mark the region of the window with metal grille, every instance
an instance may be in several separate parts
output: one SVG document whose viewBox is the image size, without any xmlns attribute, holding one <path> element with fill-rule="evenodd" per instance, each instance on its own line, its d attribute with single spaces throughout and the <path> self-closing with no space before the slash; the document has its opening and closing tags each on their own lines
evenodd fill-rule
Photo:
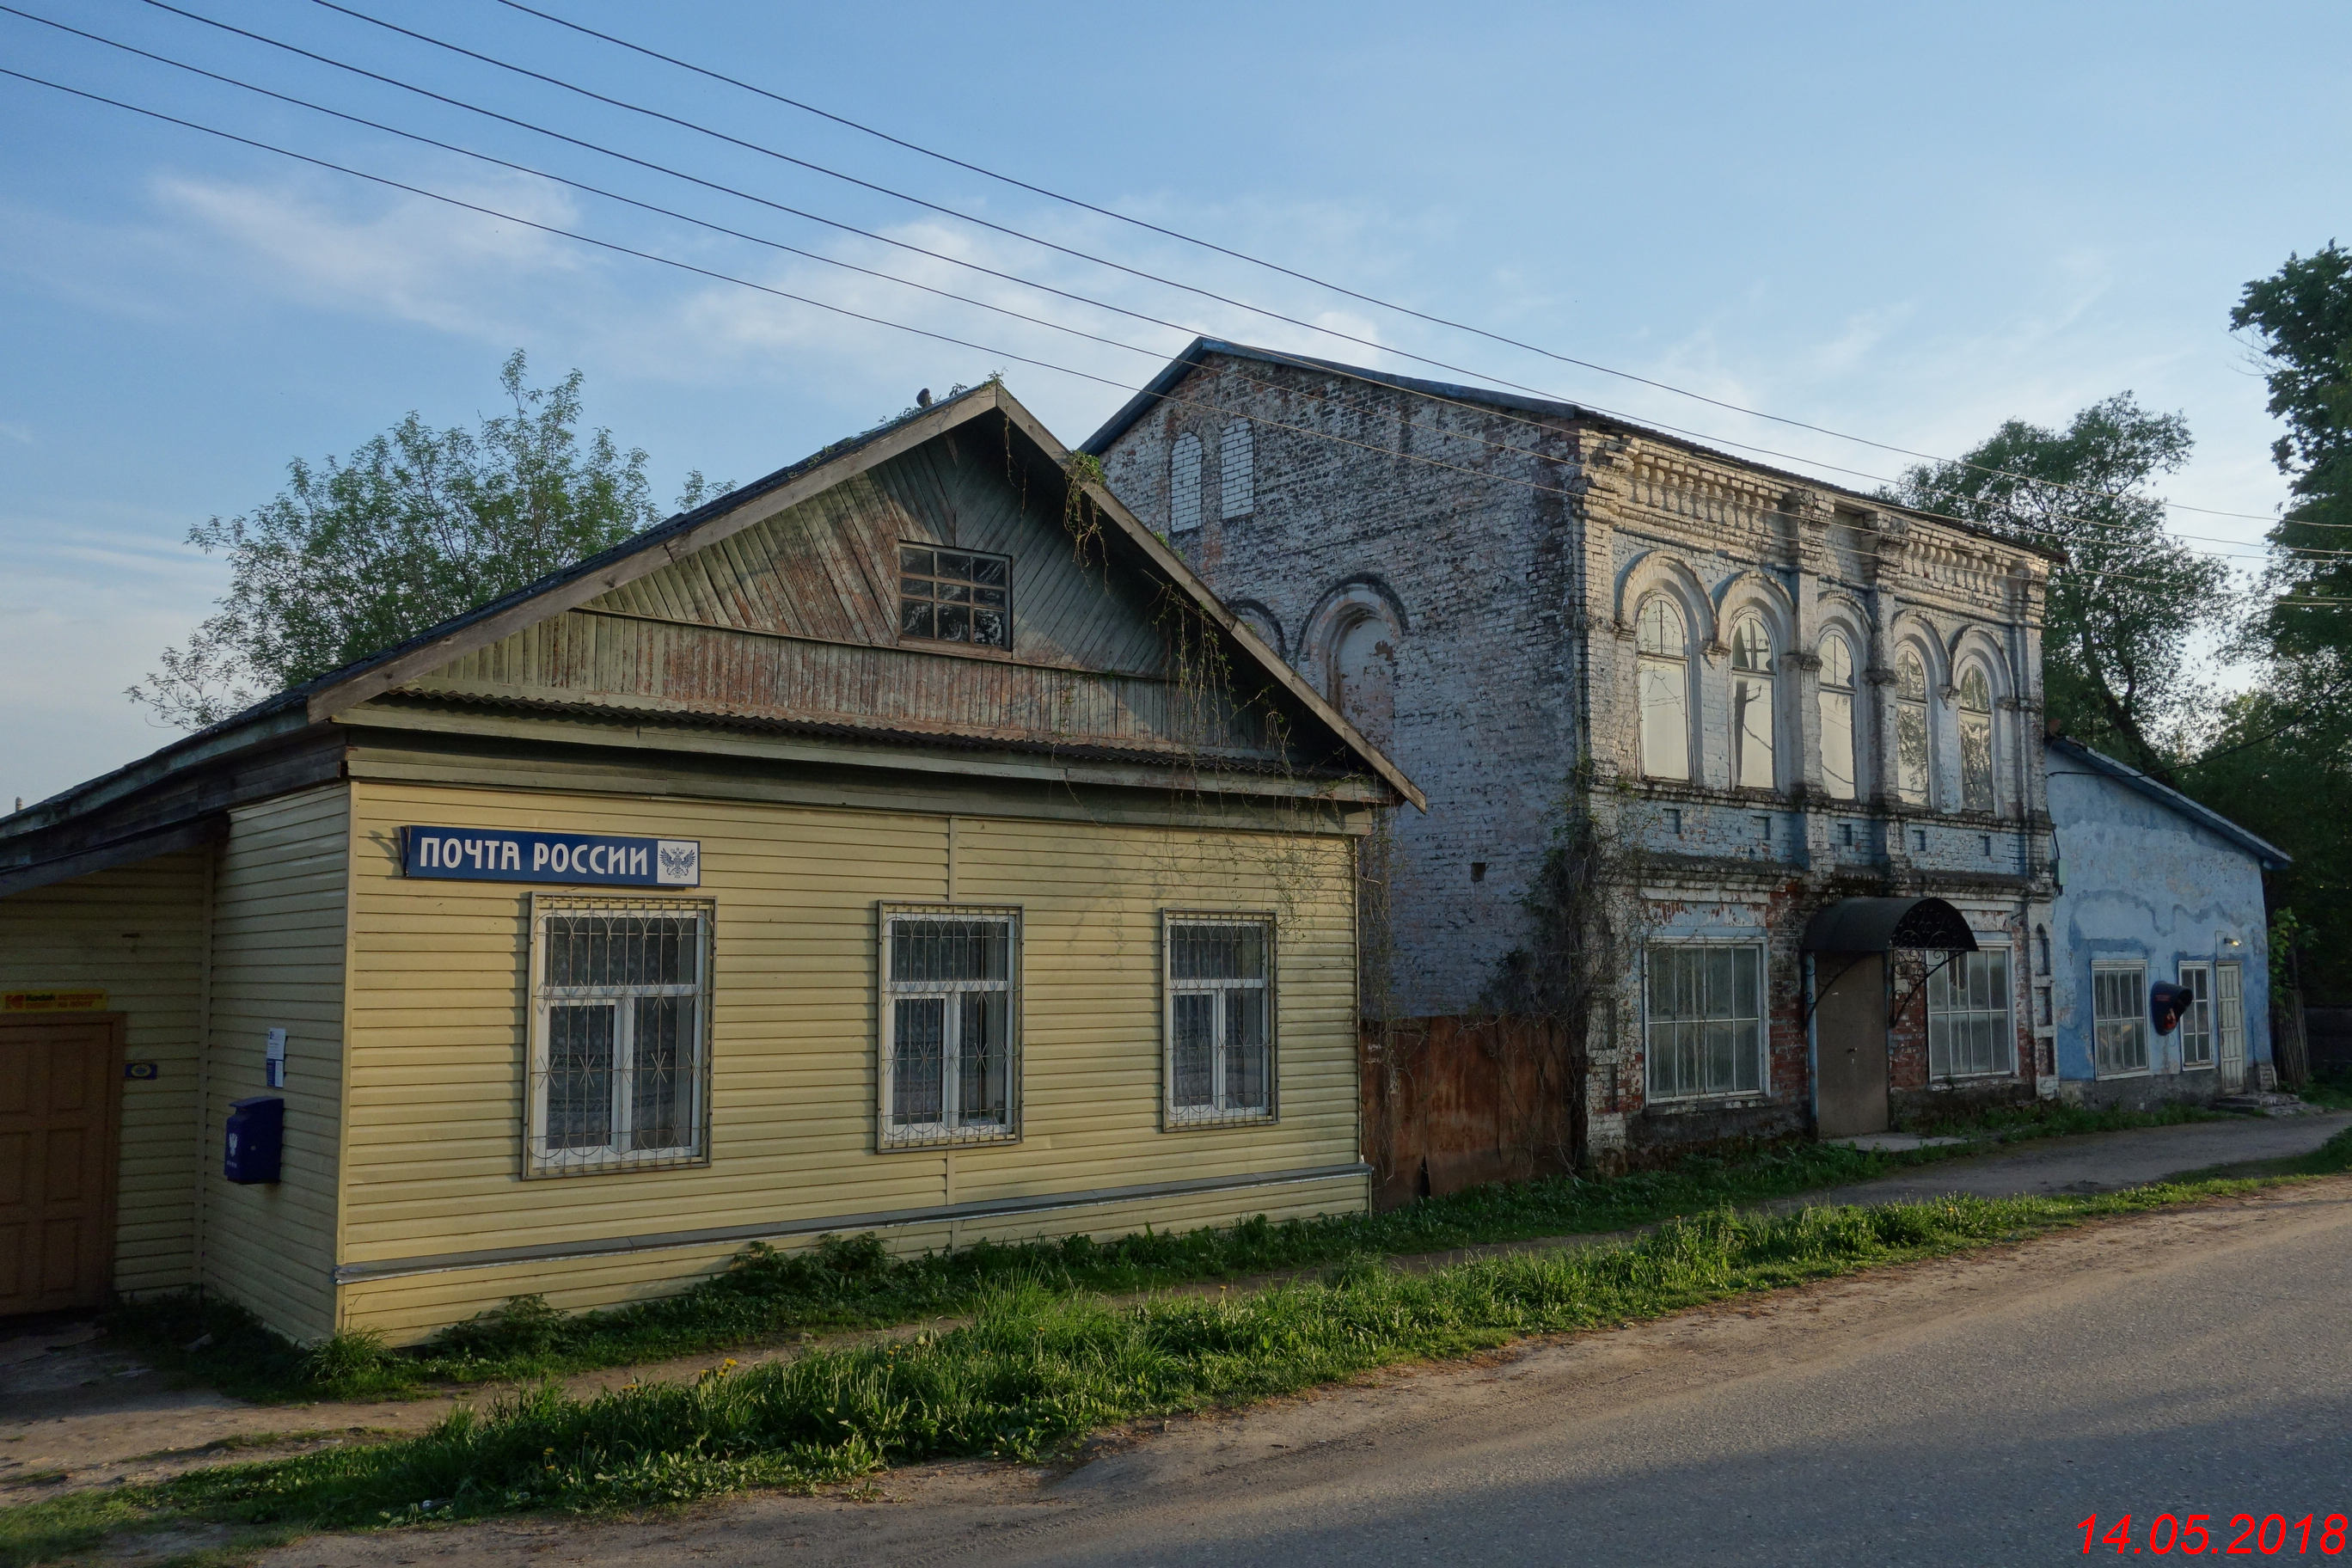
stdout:
<svg viewBox="0 0 2352 1568">
<path fill-rule="evenodd" d="M 2191 998 L 2180 1019 L 2179 1029 L 2183 1068 L 2189 1070 L 2215 1066 L 2215 1038 L 2211 966 L 2204 963 L 2183 963 L 2179 970 L 2179 984 Z"/>
<path fill-rule="evenodd" d="M 528 1137 L 530 1173 L 542 1175 L 698 1163 L 708 1158 L 709 952 L 711 908 L 707 902 L 533 898 L 532 1044 Z"/>
<path fill-rule="evenodd" d="M 884 908 L 881 935 L 880 1143 L 886 1147 L 1014 1140 L 1019 1133 L 1019 911 L 1015 909 Z"/>
<path fill-rule="evenodd" d="M 1166 973 L 1168 1120 L 1171 1125 L 1267 1121 L 1276 1111 L 1272 982 L 1274 930 L 1271 918 L 1170 913 L 1163 920 Z"/>
<path fill-rule="evenodd" d="M 1002 648 L 1010 648 L 1010 557 L 906 543 L 901 545 L 900 636 Z"/>
<path fill-rule="evenodd" d="M 1932 973 L 1927 986 L 1930 1077 L 1938 1079 L 2011 1074 L 2016 1070 L 2010 949 L 1997 946 L 1958 954 Z"/>
<path fill-rule="evenodd" d="M 2147 993 L 2144 964 L 2095 962 L 2092 974 L 2096 1072 L 2102 1077 L 2147 1072 Z"/>
<path fill-rule="evenodd" d="M 1754 944 L 1652 944 L 1646 951 L 1645 1038 L 1649 1098 L 1658 1100 L 1761 1092 L 1765 1034 L 1762 987 L 1763 951 Z"/>
</svg>

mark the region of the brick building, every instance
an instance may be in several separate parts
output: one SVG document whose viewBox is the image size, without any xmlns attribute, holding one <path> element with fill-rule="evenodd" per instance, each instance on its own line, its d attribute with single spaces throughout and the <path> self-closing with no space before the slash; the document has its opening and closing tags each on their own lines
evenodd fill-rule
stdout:
<svg viewBox="0 0 2352 1568">
<path fill-rule="evenodd" d="M 1530 945 L 1527 893 L 1565 819 L 1587 813 L 1611 868 L 1622 978 L 1590 1034 L 1582 1137 L 1595 1156 L 1737 1135 L 1872 1131 L 1913 1102 L 2048 1092 L 2050 849 L 2040 729 L 2040 626 L 2051 558 L 2030 547 L 1570 405 L 1426 382 L 1201 339 L 1088 441 L 1113 490 L 1429 793 L 1428 815 L 1398 814 L 1386 882 L 1392 977 L 1365 1002 L 1393 1018 L 1476 1010 L 1507 953 Z"/>
</svg>

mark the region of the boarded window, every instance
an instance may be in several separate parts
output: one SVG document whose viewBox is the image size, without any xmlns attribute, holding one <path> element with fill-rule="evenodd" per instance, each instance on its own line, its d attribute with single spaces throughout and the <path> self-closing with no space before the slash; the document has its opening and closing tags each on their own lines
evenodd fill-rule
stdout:
<svg viewBox="0 0 2352 1568">
<path fill-rule="evenodd" d="M 1654 1100 L 1760 1092 L 1765 1035 L 1762 988 L 1762 947 L 1744 944 L 1654 944 L 1646 949 L 1645 1026 L 1648 1094 Z"/>
<path fill-rule="evenodd" d="M 1171 449 L 1170 479 L 1171 513 L 1171 534 L 1191 531 L 1202 527 L 1202 444 L 1197 436 L 1188 432 L 1178 437 Z"/>
<path fill-rule="evenodd" d="M 707 1069 L 709 905 L 696 902 L 535 899 L 533 911 L 532 1056 L 528 1137 L 530 1173 L 541 1175 L 693 1163 L 707 1158 Z"/>
<path fill-rule="evenodd" d="M 1927 985 L 1927 1014 L 1930 1075 L 1937 1079 L 2013 1074 L 2015 1062 L 2010 951 L 2002 946 L 1958 954 L 1930 975 Z"/>
<path fill-rule="evenodd" d="M 1930 803 L 1931 744 L 1926 664 L 1916 650 L 1906 647 L 1898 656 L 1896 689 L 1895 782 L 1898 795 L 1906 802 L 1921 805 Z"/>
<path fill-rule="evenodd" d="M 1731 647 L 1733 773 L 1735 785 L 1745 788 L 1771 789 L 1776 784 L 1773 657 L 1771 640 L 1761 616 L 1751 614 L 1741 616 L 1734 626 Z"/>
<path fill-rule="evenodd" d="M 1850 645 L 1843 637 L 1832 632 L 1822 638 L 1820 647 L 1821 662 L 1819 697 L 1823 789 L 1832 798 L 1850 800 L 1857 798 L 1856 752 L 1853 725 L 1855 702 L 1853 658 Z"/>
<path fill-rule="evenodd" d="M 1011 1139 L 1017 1135 L 1019 916 L 1011 910 L 909 910 L 903 908 L 883 911 L 880 1142 L 887 1147 Z"/>
<path fill-rule="evenodd" d="M 1958 733 L 1962 779 L 1962 803 L 1965 809 L 1990 812 L 1995 805 L 1992 706 L 1990 682 L 1981 667 L 1972 666 L 1964 672 L 1959 688 Z"/>
<path fill-rule="evenodd" d="M 1689 779 L 1689 691 L 1686 641 L 1682 616 L 1665 597 L 1656 596 L 1643 604 L 1637 618 L 1637 675 L 1641 770 L 1645 777 L 1670 780 Z"/>
<path fill-rule="evenodd" d="M 2148 1068 L 2147 990 L 2144 966 L 2138 963 L 2095 963 L 2092 975 L 2096 1070 L 2101 1077 L 2145 1072 Z"/>
<path fill-rule="evenodd" d="M 1220 519 L 1227 521 L 1251 516 L 1255 509 L 1254 423 L 1246 419 L 1236 419 L 1226 426 L 1221 436 L 1219 451 L 1221 467 Z"/>
<path fill-rule="evenodd" d="M 2190 998 L 2179 1025 L 2183 1066 L 2187 1070 L 2215 1066 L 2215 1037 L 2211 965 L 2201 963 L 2182 963 L 2179 972 L 2179 984 Z"/>
<path fill-rule="evenodd" d="M 1167 1120 L 1171 1125 L 1269 1120 L 1275 1109 L 1273 974 L 1273 924 L 1269 919 L 1169 914 L 1165 919 Z"/>
<path fill-rule="evenodd" d="M 900 636 L 1002 648 L 1010 648 L 1010 557 L 907 543 L 901 545 Z"/>
</svg>

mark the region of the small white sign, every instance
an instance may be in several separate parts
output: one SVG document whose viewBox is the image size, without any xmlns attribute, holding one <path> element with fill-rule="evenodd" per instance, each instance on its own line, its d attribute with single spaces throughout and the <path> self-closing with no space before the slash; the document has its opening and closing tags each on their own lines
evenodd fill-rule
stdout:
<svg viewBox="0 0 2352 1568">
<path fill-rule="evenodd" d="M 274 1089 L 283 1088 L 285 1084 L 287 1030 L 282 1027 L 273 1027 L 267 1031 L 265 1053 L 265 1071 L 266 1086 Z"/>
<path fill-rule="evenodd" d="M 660 839 L 656 841 L 656 886 L 699 886 L 699 841 Z"/>
</svg>

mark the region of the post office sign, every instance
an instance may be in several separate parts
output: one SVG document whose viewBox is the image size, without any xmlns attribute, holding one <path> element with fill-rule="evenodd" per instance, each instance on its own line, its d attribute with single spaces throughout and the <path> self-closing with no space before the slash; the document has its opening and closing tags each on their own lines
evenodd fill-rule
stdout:
<svg viewBox="0 0 2352 1568">
<path fill-rule="evenodd" d="M 695 840 L 553 832 L 411 826 L 401 829 L 402 874 L 410 878 L 532 882 L 567 885 L 690 888 L 700 884 L 699 843 Z"/>
</svg>

